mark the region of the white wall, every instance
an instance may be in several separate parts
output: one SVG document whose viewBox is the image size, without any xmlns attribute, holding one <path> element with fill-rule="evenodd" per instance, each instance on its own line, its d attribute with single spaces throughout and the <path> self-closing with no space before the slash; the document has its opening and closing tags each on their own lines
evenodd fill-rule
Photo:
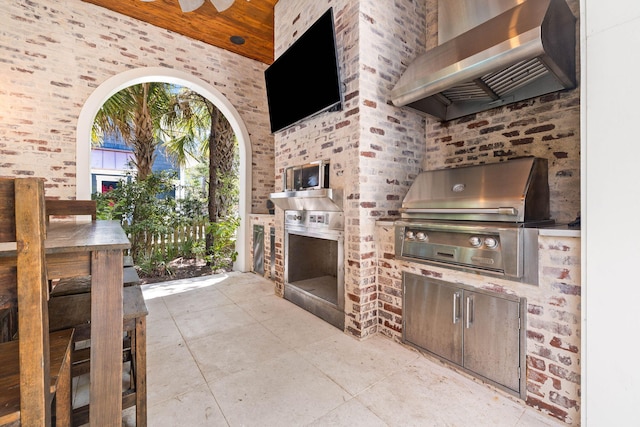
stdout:
<svg viewBox="0 0 640 427">
<path fill-rule="evenodd" d="M 583 426 L 619 426 L 638 425 L 638 411 L 640 404 L 640 370 L 637 365 L 640 347 L 640 279 L 640 229 L 637 222 L 640 203 L 640 142 L 637 137 L 640 118 L 640 86 L 637 79 L 640 72 L 640 3 L 636 0 L 619 0 L 613 3 L 600 0 L 582 0 L 583 44 L 582 151 L 583 173 L 583 301 L 583 395 Z"/>
</svg>

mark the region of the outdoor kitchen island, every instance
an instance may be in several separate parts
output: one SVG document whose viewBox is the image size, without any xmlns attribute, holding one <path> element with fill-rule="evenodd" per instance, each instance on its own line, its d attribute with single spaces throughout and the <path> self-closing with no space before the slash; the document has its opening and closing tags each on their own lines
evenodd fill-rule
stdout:
<svg viewBox="0 0 640 427">
<path fill-rule="evenodd" d="M 538 284 L 523 283 L 411 261 L 395 259 L 395 218 L 376 221 L 376 239 L 378 266 L 378 310 L 379 332 L 398 342 L 402 342 L 403 308 L 403 272 L 452 284 L 458 284 L 492 293 L 515 296 L 526 299 L 525 320 L 525 366 L 520 367 L 526 380 L 525 399 L 528 405 L 572 425 L 580 424 L 580 335 L 580 296 L 581 292 L 580 273 L 580 231 L 563 225 L 557 225 L 539 230 L 538 243 L 538 260 L 539 279 Z M 455 370 L 456 365 L 448 364 Z"/>
<path fill-rule="evenodd" d="M 524 322 L 525 356 L 521 368 L 526 379 L 524 386 L 527 404 L 570 425 L 580 425 L 580 291 L 580 236 L 536 236 L 540 275 L 538 287 L 525 282 L 400 260 L 396 256 L 394 222 L 380 219 L 399 215 L 400 204 L 419 172 L 491 163 L 510 162 L 518 157 L 534 156 L 547 159 L 550 208 L 550 218 L 563 223 L 572 222 L 580 208 L 580 89 L 566 90 L 444 122 L 390 103 L 390 92 L 399 75 L 414 58 L 438 43 L 438 1 L 403 3 L 406 7 L 382 8 L 379 2 L 331 2 L 340 28 L 336 33 L 345 96 L 342 111 L 322 114 L 288 130 L 274 134 L 275 183 L 283 181 L 288 168 L 322 159 L 331 159 L 330 177 L 331 187 L 343 190 L 344 236 L 344 333 L 362 341 L 381 333 L 398 342 L 402 341 L 403 308 L 402 275 L 406 273 L 525 299 Z M 276 56 L 294 41 L 306 23 L 312 22 L 326 10 L 324 3 L 306 1 L 302 3 L 279 3 L 280 9 L 276 11 Z M 277 295 L 283 295 L 285 280 L 285 213 L 277 207 L 274 219 L 276 234 L 276 270 L 274 287 Z M 352 50 L 350 36 L 356 31 L 366 42 Z M 387 35 L 407 35 L 400 43 L 389 43 Z M 571 0 L 568 4 L 576 17 L 580 2 Z M 371 20 L 363 19 L 356 6 L 361 4 Z"/>
</svg>

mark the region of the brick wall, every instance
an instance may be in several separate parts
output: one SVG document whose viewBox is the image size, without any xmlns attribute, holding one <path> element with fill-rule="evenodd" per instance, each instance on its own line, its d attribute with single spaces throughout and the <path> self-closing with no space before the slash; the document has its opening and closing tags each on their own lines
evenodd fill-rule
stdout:
<svg viewBox="0 0 640 427">
<path fill-rule="evenodd" d="M 545 236 L 539 238 L 540 256 L 540 286 L 537 297 L 528 300 L 527 329 L 527 404 L 536 408 L 572 425 L 579 425 L 581 404 L 581 280 L 580 257 L 580 239 L 567 239 Z"/>
<path fill-rule="evenodd" d="M 390 222 L 378 222 L 376 233 L 378 267 L 379 332 L 398 342 L 402 341 L 402 271 L 453 283 L 461 283 L 494 292 L 516 295 L 527 299 L 526 326 L 526 372 L 527 404 L 570 425 L 580 425 L 581 398 L 580 393 L 581 332 L 580 328 L 581 308 L 580 238 L 571 237 L 539 236 L 539 264 L 540 284 L 536 286 L 406 261 L 396 260 L 394 253 L 394 225 Z"/>
<path fill-rule="evenodd" d="M 306 0 L 281 0 L 276 6 L 276 58 L 312 23 L 330 6 L 334 9 L 340 76 L 344 86 L 344 103 L 342 112 L 325 113 L 275 135 L 276 188 L 281 188 L 282 174 L 286 167 L 320 159 L 331 159 L 331 186 L 345 191 L 345 329 L 354 336 L 364 337 L 377 331 L 377 300 L 374 232 L 375 220 L 397 212 L 402 196 L 420 169 L 426 148 L 424 144 L 425 120 L 420 114 L 388 105 L 388 94 L 409 60 L 424 48 L 425 11 L 423 2 L 404 1 L 391 4 L 369 0 L 357 2 L 338 0 L 319 3 Z M 278 253 L 278 284 L 284 280 L 282 254 Z M 281 215 L 276 216 L 279 243 L 283 240 Z M 404 43 L 404 49 L 396 48 Z"/>
<path fill-rule="evenodd" d="M 347 287 L 347 298 L 354 303 L 354 311 L 360 311 L 359 324 L 363 336 L 376 331 L 378 315 L 378 291 L 376 281 L 376 267 L 375 220 L 397 214 L 397 209 L 408 188 L 421 168 L 421 161 L 425 154 L 424 133 L 425 120 L 420 114 L 393 106 L 388 103 L 389 94 L 405 65 L 417 52 L 424 49 L 426 18 L 424 4 L 417 2 L 397 2 L 391 8 L 388 3 L 371 0 L 360 2 L 360 35 L 362 42 L 360 46 L 360 144 L 358 156 L 360 174 L 360 186 L 356 195 L 358 211 L 352 213 L 353 222 L 347 221 L 357 239 L 350 239 L 351 251 L 349 261 L 359 268 L 352 273 L 359 278 L 351 284 L 359 286 Z M 404 44 L 406 49 L 397 49 Z"/>
<path fill-rule="evenodd" d="M 473 164 L 497 162 L 520 156 L 534 156 L 547 158 L 549 167 L 550 207 L 551 217 L 560 222 L 570 222 L 579 214 L 580 208 L 579 89 L 557 93 L 528 100 L 490 111 L 444 123 L 430 122 L 427 127 L 428 154 L 425 160 L 425 169 L 436 169 L 444 167 L 454 167 Z"/>
<path fill-rule="evenodd" d="M 0 175 L 16 176 L 31 175 L 46 177 L 47 195 L 74 198 L 76 182 L 76 138 L 77 118 L 86 100 L 99 85 L 116 74 L 138 67 L 168 67 L 190 73 L 219 90 L 233 105 L 242 117 L 251 137 L 253 158 L 252 185 L 252 212 L 267 213 L 266 200 L 273 187 L 273 139 L 269 132 L 263 73 L 266 65 L 150 25 L 84 2 L 56 0 L 47 1 L 36 0 L 27 2 L 8 1 L 0 12 L 0 77 Z"/>
</svg>

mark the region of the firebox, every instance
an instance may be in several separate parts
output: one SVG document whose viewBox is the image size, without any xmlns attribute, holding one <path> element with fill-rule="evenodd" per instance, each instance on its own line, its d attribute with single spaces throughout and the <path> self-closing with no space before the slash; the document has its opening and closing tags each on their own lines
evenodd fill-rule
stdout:
<svg viewBox="0 0 640 427">
<path fill-rule="evenodd" d="M 344 248 L 343 213 L 328 211 L 302 211 L 285 211 L 285 258 L 284 271 L 285 275 L 284 292 L 285 298 L 340 329 L 344 329 Z"/>
</svg>

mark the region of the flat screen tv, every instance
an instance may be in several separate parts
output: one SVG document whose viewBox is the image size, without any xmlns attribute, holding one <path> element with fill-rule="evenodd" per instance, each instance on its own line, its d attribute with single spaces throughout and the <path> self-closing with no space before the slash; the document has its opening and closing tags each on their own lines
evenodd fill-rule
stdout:
<svg viewBox="0 0 640 427">
<path fill-rule="evenodd" d="M 342 102 L 335 36 L 333 12 L 331 7 L 283 53 L 265 71 L 265 76 L 271 131 L 273 133 L 291 126 L 310 116 L 329 110 L 336 111 L 342 109 Z"/>
</svg>

